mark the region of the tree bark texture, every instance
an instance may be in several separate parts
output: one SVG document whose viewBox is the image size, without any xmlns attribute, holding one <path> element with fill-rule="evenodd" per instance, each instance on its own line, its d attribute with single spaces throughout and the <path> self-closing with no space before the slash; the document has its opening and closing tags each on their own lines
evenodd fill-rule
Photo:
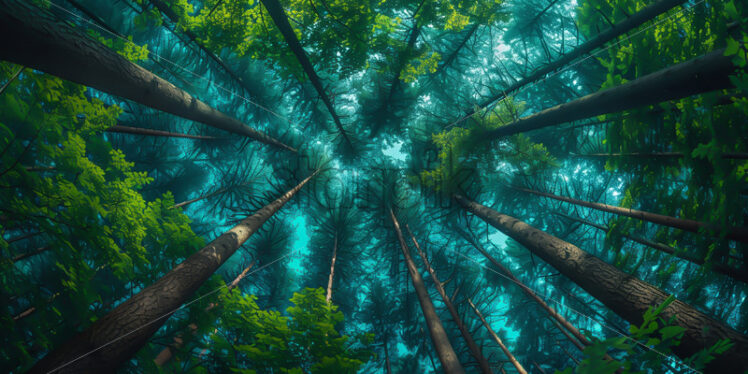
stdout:
<svg viewBox="0 0 748 374">
<path fill-rule="evenodd" d="M 489 324 L 482 314 L 477 308 L 472 301 L 472 300 L 468 298 L 468 302 L 471 307 L 491 336 L 501 349 L 507 357 L 509 361 L 517 370 L 519 374 L 527 374 L 527 372 L 521 364 L 506 346 Z"/>
<path fill-rule="evenodd" d="M 661 303 L 669 296 L 659 289 L 624 272 L 573 245 L 532 227 L 517 219 L 498 212 L 457 194 L 454 199 L 465 209 L 520 243 L 577 284 L 621 317 L 633 324 L 641 324 L 644 312 L 649 308 Z M 713 319 L 689 305 L 676 299 L 662 312 L 661 317 L 667 320 L 673 317 L 674 323 L 685 329 L 681 344 L 672 350 L 680 357 L 686 358 L 722 339 L 730 339 L 734 345 L 726 352 L 716 357 L 707 367 L 708 372 L 723 373 L 738 373 L 748 369 L 748 337 Z"/>
<path fill-rule="evenodd" d="M 267 135 L 249 127 L 245 124 L 211 107 L 170 83 L 128 60 L 64 22 L 56 19 L 50 13 L 22 0 L 0 0 L 0 32 L 11 37 L 0 39 L 0 59 L 23 65 L 142 104 L 146 106 L 230 132 L 251 138 L 266 144 L 295 152 L 296 150 Z"/>
<path fill-rule="evenodd" d="M 605 89 L 569 102 L 552 107 L 519 119 L 506 125 L 487 132 L 486 139 L 493 139 L 605 114 L 612 113 L 648 105 L 653 105 L 664 101 L 683 98 L 693 95 L 732 87 L 729 77 L 735 70 L 730 57 L 724 56 L 724 48 L 710 53 L 658 71 L 615 87 Z"/>
<path fill-rule="evenodd" d="M 714 236 L 719 236 L 723 228 L 715 226 L 711 224 L 688 219 L 683 219 L 649 212 L 627 208 L 618 207 L 610 205 L 585 201 L 519 187 L 510 187 L 513 189 L 523 192 L 532 194 L 589 208 L 645 221 L 686 231 L 697 233 L 702 229 L 706 229 L 706 232 Z M 743 242 L 748 242 L 748 227 L 729 227 L 725 229 L 727 233 L 726 238 Z"/>
<path fill-rule="evenodd" d="M 322 100 L 331 115 L 338 130 L 348 144 L 352 148 L 352 144 L 333 106 L 331 101 L 324 88 L 321 81 L 289 22 L 286 14 L 281 4 L 278 0 L 261 0 L 289 47 L 294 54 Z"/>
<path fill-rule="evenodd" d="M 410 254 L 402 233 L 399 222 L 390 208 L 390 214 L 398 239 L 403 254 L 416 291 L 417 296 L 422 309 L 433 344 L 443 368 L 444 372 L 448 374 L 464 374 L 465 372 L 450 342 L 429 295 L 422 278 Z"/>
<path fill-rule="evenodd" d="M 185 339 L 184 334 L 180 333 L 174 337 L 172 344 L 161 350 L 154 360 L 155 364 L 160 367 L 165 365 L 172 359 L 174 354 L 184 345 Z M 254 265 L 256 261 L 252 261 L 232 282 L 227 285 L 228 292 L 238 286 L 239 282 L 245 277 Z M 190 330 L 191 335 L 195 335 L 199 327 L 193 323 L 189 323 L 188 327 Z M 209 311 L 216 307 L 218 303 L 212 303 L 205 307 L 205 311 Z"/>
<path fill-rule="evenodd" d="M 179 307 L 255 232 L 299 191 L 316 173 L 316 172 L 286 193 L 214 240 L 205 247 L 188 258 L 157 281 L 118 306 L 91 326 L 48 354 L 31 369 L 31 373 L 114 372 L 117 367 L 132 357 Z"/>
<path fill-rule="evenodd" d="M 583 55 L 587 54 L 652 19 L 685 2 L 685 0 L 660 0 L 648 6 L 593 38 L 552 62 L 537 70 L 525 78 L 518 81 L 502 90 L 501 93 L 491 96 L 478 105 L 479 108 L 484 108 L 488 106 L 492 103 L 505 97 L 509 94 L 523 87 L 538 81 L 547 75 L 565 66 Z M 466 117 L 474 114 L 475 110 L 471 109 L 466 112 Z"/>
<path fill-rule="evenodd" d="M 483 355 L 480 348 L 476 343 L 455 307 L 446 293 L 442 283 L 438 278 L 435 271 L 431 266 L 425 254 L 421 249 L 419 244 L 407 224 L 405 224 L 406 230 L 411 238 L 416 248 L 418 253 L 431 277 L 437 291 L 441 297 L 450 314 L 457 325 L 459 330 L 469 349 L 471 354 L 476 360 L 480 368 L 482 373 L 486 373 L 490 374 L 493 373 L 487 360 Z"/>
</svg>

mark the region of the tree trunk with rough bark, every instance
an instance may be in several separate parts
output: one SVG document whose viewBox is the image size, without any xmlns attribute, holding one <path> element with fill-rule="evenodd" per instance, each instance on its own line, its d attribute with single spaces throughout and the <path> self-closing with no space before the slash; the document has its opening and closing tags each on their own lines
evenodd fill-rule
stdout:
<svg viewBox="0 0 748 374">
<path fill-rule="evenodd" d="M 335 269 L 335 265 L 337 256 L 337 250 L 338 244 L 337 233 L 335 236 L 333 249 L 332 254 L 331 265 L 327 287 L 326 300 L 329 304 L 331 302 L 333 281 Z"/>
<path fill-rule="evenodd" d="M 155 364 L 160 367 L 168 363 L 173 357 L 174 353 L 182 347 L 185 341 L 183 334 L 179 333 L 174 338 L 172 344 L 166 347 L 158 354 L 154 360 Z M 232 282 L 227 285 L 227 289 L 230 291 L 236 287 L 240 281 L 244 278 L 254 265 L 255 261 L 253 260 L 248 267 L 245 268 Z M 196 335 L 198 328 L 194 323 L 190 323 L 188 327 L 190 330 L 191 335 Z M 212 303 L 205 307 L 206 312 L 214 309 L 217 305 L 217 303 Z"/>
<path fill-rule="evenodd" d="M 31 369 L 31 373 L 46 373 L 52 371 L 61 373 L 74 372 L 113 372 L 116 368 L 135 354 L 173 313 L 180 308 L 195 291 L 254 233 L 271 217 L 289 201 L 318 172 L 316 172 L 277 199 L 242 221 L 181 263 L 153 284 L 147 287 L 111 311 L 88 328 L 49 353 Z"/>
<path fill-rule="evenodd" d="M 724 48 L 710 53 L 658 71 L 615 87 L 605 89 L 569 102 L 546 109 L 485 133 L 485 139 L 494 139 L 609 113 L 613 113 L 648 105 L 652 105 L 669 100 L 684 98 L 693 95 L 733 87 L 728 77 L 736 71 L 730 57 L 724 56 Z"/>
<path fill-rule="evenodd" d="M 727 233 L 726 238 L 743 242 L 748 242 L 748 227 L 735 227 L 721 228 L 708 223 L 687 219 L 683 219 L 649 212 L 599 203 L 590 202 L 533 190 L 529 189 L 511 186 L 511 188 L 519 191 L 553 199 L 597 210 L 637 219 L 686 231 L 697 233 L 702 229 L 706 229 L 707 233 L 714 236 L 719 236 L 723 228 Z"/>
<path fill-rule="evenodd" d="M 625 234 L 621 234 L 623 237 L 646 246 L 685 260 L 698 265 L 702 265 L 706 262 L 702 259 L 696 258 L 689 256 L 675 248 L 671 247 L 667 245 L 636 236 Z M 720 264 L 711 264 L 710 267 L 713 271 L 720 273 L 741 282 L 748 283 L 748 273 L 729 266 Z M 607 233 L 611 228 L 591 222 L 583 219 L 558 212 L 553 213 L 579 223 L 596 228 Z"/>
<path fill-rule="evenodd" d="M 296 57 L 298 61 L 330 113 L 339 132 L 343 137 L 347 144 L 353 149 L 353 146 L 328 95 L 323 86 L 321 81 L 289 22 L 287 16 L 283 7 L 278 0 L 261 0 L 273 21 L 280 31 L 289 47 Z"/>
<path fill-rule="evenodd" d="M 450 314 L 457 325 L 459 330 L 469 349 L 471 354 L 476 360 L 482 372 L 490 374 L 492 371 L 487 360 L 483 355 L 480 348 L 476 343 L 451 300 L 446 293 L 442 283 L 438 278 L 435 271 L 431 266 L 425 254 L 421 249 L 419 244 L 407 224 L 405 224 L 406 230 L 411 238 L 416 248 L 418 253 L 431 277 L 437 291 L 441 297 Z"/>
<path fill-rule="evenodd" d="M 137 102 L 146 106 L 230 132 L 251 138 L 266 144 L 295 152 L 296 150 L 211 107 L 170 83 L 128 60 L 64 22 L 56 19 L 50 13 L 22 0 L 0 0 L 0 33 L 14 37 L 0 39 L 0 59 L 20 64 L 84 85 Z"/>
<path fill-rule="evenodd" d="M 410 254 L 402 233 L 399 222 L 390 208 L 390 214 L 406 264 L 414 286 L 433 344 L 442 365 L 443 370 L 448 374 L 464 374 L 465 372 L 450 342 L 429 295 L 422 278 Z"/>
<path fill-rule="evenodd" d="M 490 335 L 507 357 L 510 363 L 517 369 L 518 373 L 523 374 L 527 374 L 527 372 L 521 364 L 506 346 L 496 333 L 491 327 L 480 311 L 479 311 L 470 298 L 468 298 L 468 302 L 471 307 L 489 333 Z"/>
<path fill-rule="evenodd" d="M 640 324 L 647 309 L 663 302 L 669 296 L 665 292 L 622 271 L 573 245 L 548 234 L 510 216 L 498 212 L 459 195 L 455 195 L 455 200 L 465 209 L 520 243 L 570 279 L 621 317 L 633 324 Z M 748 369 L 748 337 L 697 310 L 691 306 L 676 299 L 664 309 L 661 315 L 666 320 L 672 318 L 675 324 L 685 329 L 681 344 L 672 350 L 680 357 L 686 358 L 708 347 L 723 339 L 730 339 L 734 346 L 707 365 L 709 372 L 738 373 Z"/>
<path fill-rule="evenodd" d="M 650 20 L 685 2 L 685 0 L 661 0 L 644 8 L 638 12 L 601 33 L 564 55 L 504 89 L 498 94 L 492 96 L 482 102 L 477 107 L 484 108 L 488 106 L 492 103 L 505 97 L 511 93 L 540 80 L 549 74 L 567 65 L 577 58 L 587 54 Z M 466 118 L 474 114 L 476 109 L 472 109 L 466 110 Z"/>
</svg>

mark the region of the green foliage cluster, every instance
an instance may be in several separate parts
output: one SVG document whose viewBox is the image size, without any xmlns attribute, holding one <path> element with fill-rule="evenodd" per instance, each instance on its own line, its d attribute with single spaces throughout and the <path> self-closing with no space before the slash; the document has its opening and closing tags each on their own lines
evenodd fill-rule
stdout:
<svg viewBox="0 0 748 374">
<path fill-rule="evenodd" d="M 0 151 L 3 169 L 0 173 L 0 247 L 2 251 L 0 285 L 2 304 L 0 319 L 4 333 L 2 344 L 13 349 L 3 350 L 2 366 L 10 369 L 32 363 L 35 352 L 53 347 L 80 325 L 88 325 L 131 290 L 151 283 L 204 242 L 191 231 L 188 218 L 178 210 L 170 209 L 174 202 L 170 192 L 151 202 L 144 200 L 139 190 L 152 180 L 146 173 L 134 171 L 122 152 L 112 148 L 102 136 L 102 131 L 115 124 L 121 110 L 89 96 L 84 87 L 25 68 L 0 96 Z M 7 82 L 21 67 L 3 62 L 0 66 L 0 80 Z M 33 346 L 26 343 L 30 333 L 34 337 Z"/>
<path fill-rule="evenodd" d="M 497 10 L 502 2 L 498 0 L 464 1 L 465 0 L 408 2 L 400 0 L 381 1 L 325 0 L 316 1 L 300 0 L 282 0 L 282 4 L 291 25 L 313 63 L 326 72 L 339 74 L 345 77 L 374 65 L 379 66 L 378 70 L 383 71 L 402 65 L 401 81 L 412 84 L 420 76 L 435 72 L 441 56 L 425 43 L 420 43 L 411 51 L 401 35 L 411 27 L 429 26 L 439 30 L 459 32 L 472 22 L 486 23 L 505 16 Z M 266 61 L 285 78 L 293 76 L 302 81 L 306 79 L 299 64 L 262 4 L 259 0 L 224 1 L 218 0 L 195 2 L 181 0 L 167 3 L 171 10 L 180 18 L 176 21 L 181 29 L 188 30 L 198 37 L 198 42 L 214 52 L 229 50 L 240 57 L 245 56 Z M 138 18 L 138 25 L 157 25 L 163 22 L 162 15 L 148 6 L 148 0 L 138 0 L 144 10 Z M 412 21 L 402 17 L 413 11 Z M 392 60 L 401 55 L 400 61 Z"/>
<path fill-rule="evenodd" d="M 676 299 L 671 295 L 659 305 L 655 307 L 651 307 L 644 313 L 642 322 L 639 326 L 631 325 L 629 329 L 630 335 L 611 338 L 603 340 L 595 339 L 593 344 L 583 350 L 584 357 L 575 368 L 568 368 L 556 373 L 567 374 L 597 374 L 661 372 L 664 368 L 673 373 L 689 373 L 701 370 L 718 355 L 728 350 L 732 345 L 728 339 L 722 340 L 684 360 L 673 357 L 673 348 L 680 345 L 685 329 L 675 324 L 672 319 L 666 321 L 660 317 L 661 312 Z M 608 354 L 614 353 L 617 358 L 611 358 Z"/>
<path fill-rule="evenodd" d="M 745 124 L 748 120 L 745 85 L 739 85 L 745 74 L 739 51 L 745 28 L 744 3 L 728 1 L 711 4 L 701 3 L 687 9 L 677 7 L 646 26 L 636 36 L 625 39 L 608 50 L 607 55 L 597 59 L 608 72 L 601 89 L 616 86 L 654 71 L 727 46 L 727 53 L 733 53 L 739 72 L 732 79 L 738 88 L 720 91 L 600 117 L 608 123 L 603 144 L 606 150 L 613 153 L 636 153 L 681 152 L 685 156 L 676 160 L 658 160 L 654 157 L 646 163 L 630 158 L 610 158 L 606 166 L 608 170 L 618 169 L 634 171 L 637 176 L 627 187 L 620 205 L 624 207 L 635 207 L 672 216 L 679 216 L 712 223 L 720 227 L 740 226 L 744 221 L 741 207 L 733 202 L 740 199 L 740 185 L 748 181 L 745 171 L 748 166 L 748 161 L 723 158 L 724 154 L 746 149 Z M 585 35 L 593 36 L 596 29 L 606 29 L 608 20 L 615 23 L 647 5 L 647 1 L 632 0 L 584 1 L 576 12 Z M 696 244 L 696 256 L 710 262 L 724 263 L 737 250 L 727 245 L 725 240 L 703 240 Z M 612 236 L 643 229 L 642 221 L 619 218 L 610 223 Z M 664 228 L 657 233 L 657 240 L 677 248 L 684 235 Z M 657 22 L 667 17 L 675 17 L 677 22 Z M 610 243 L 621 243 L 619 236 L 609 239 Z M 692 291 L 699 291 L 698 283 L 692 283 Z M 608 14 L 607 21 L 600 15 Z M 673 182 L 681 187 L 672 188 Z"/>
<path fill-rule="evenodd" d="M 326 301 L 324 288 L 313 289 L 307 288 L 302 291 L 294 294 L 290 300 L 293 305 L 286 310 L 286 316 L 275 310 L 264 310 L 258 307 L 255 296 L 247 295 L 236 292 L 226 291 L 221 295 L 223 310 L 217 325 L 217 332 L 211 336 L 213 354 L 217 356 L 216 362 L 222 370 L 241 373 L 356 373 L 361 366 L 372 358 L 372 352 L 368 349 L 374 338 L 373 334 L 360 334 L 352 337 L 338 333 L 337 326 L 343 322 L 344 317 L 335 305 Z"/>
<path fill-rule="evenodd" d="M 466 171 L 482 167 L 505 172 L 510 169 L 512 173 L 529 176 L 557 166 L 555 159 L 549 153 L 543 144 L 533 142 L 526 134 L 513 135 L 502 140 L 498 147 L 485 143 L 485 133 L 512 122 L 522 110 L 524 103 L 515 103 L 512 99 L 506 98 L 495 109 L 483 117 L 475 116 L 468 120 L 466 127 L 455 126 L 440 133 L 432 134 L 432 140 L 438 151 L 437 164 L 430 166 L 434 169 L 421 171 L 419 175 L 420 183 L 425 186 L 448 195 L 457 192 L 459 186 L 455 183 L 460 181 Z"/>
</svg>

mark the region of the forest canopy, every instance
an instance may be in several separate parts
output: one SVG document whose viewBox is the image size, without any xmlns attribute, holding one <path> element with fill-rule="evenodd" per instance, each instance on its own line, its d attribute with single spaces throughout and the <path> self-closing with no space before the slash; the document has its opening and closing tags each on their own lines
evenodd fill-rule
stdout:
<svg viewBox="0 0 748 374">
<path fill-rule="evenodd" d="M 0 370 L 5 372 L 370 373 L 748 373 L 748 72 L 748 19 L 745 2 L 730 0 L 174 0 L 0 0 L 0 135 Z"/>
</svg>

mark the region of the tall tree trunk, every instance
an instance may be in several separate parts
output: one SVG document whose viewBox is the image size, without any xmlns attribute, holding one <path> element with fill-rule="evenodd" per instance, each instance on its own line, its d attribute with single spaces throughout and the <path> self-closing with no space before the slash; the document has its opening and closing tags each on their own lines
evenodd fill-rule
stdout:
<svg viewBox="0 0 748 374">
<path fill-rule="evenodd" d="M 352 149 L 353 146 L 333 106 L 331 101 L 324 88 L 321 81 L 308 57 L 291 26 L 284 10 L 282 6 L 278 0 L 261 0 L 276 26 L 284 38 L 289 47 L 296 57 L 298 61 L 330 113 L 339 132 Z"/>
<path fill-rule="evenodd" d="M 385 331 L 384 335 L 384 341 L 383 346 L 385 355 L 385 359 L 386 369 L 387 374 L 392 374 L 391 365 L 389 354 L 388 345 L 388 340 L 389 342 L 388 336 Z"/>
<path fill-rule="evenodd" d="M 138 351 L 169 317 L 176 310 L 255 232 L 296 194 L 317 173 L 317 171 L 286 193 L 214 240 L 205 247 L 185 260 L 153 284 L 147 287 L 120 305 L 82 332 L 69 340 L 43 358 L 30 370 L 34 373 L 61 372 L 112 372 L 120 365 Z"/>
<path fill-rule="evenodd" d="M 478 108 L 484 108 L 488 106 L 492 103 L 505 97 L 509 94 L 523 87 L 538 81 L 547 75 L 564 66 L 583 55 L 587 54 L 652 19 L 685 2 L 685 0 L 660 0 L 648 6 L 593 38 L 578 46 L 573 50 L 532 73 L 525 78 L 518 81 L 504 89 L 500 93 L 490 97 L 478 105 Z M 471 116 L 475 113 L 475 109 L 468 109 L 464 118 Z"/>
<path fill-rule="evenodd" d="M 20 75 L 25 68 L 24 66 L 20 66 L 16 71 L 8 80 L 8 81 L 3 84 L 0 88 L 0 95 L 1 95 L 5 92 L 12 82 L 16 80 Z"/>
<path fill-rule="evenodd" d="M 636 236 L 625 234 L 621 234 L 623 237 L 646 246 L 685 260 L 698 265 L 704 265 L 705 260 L 689 256 L 675 248 L 671 247 L 667 245 Z M 713 271 L 720 273 L 741 282 L 748 283 L 748 274 L 744 272 L 726 265 L 718 264 L 710 264 Z M 554 214 L 567 218 L 573 221 L 581 223 L 585 225 L 593 227 L 605 232 L 609 232 L 610 228 L 606 226 L 597 224 L 583 219 L 558 212 L 554 212 Z"/>
<path fill-rule="evenodd" d="M 46 245 L 29 252 L 18 255 L 12 258 L 12 262 L 15 263 L 17 262 L 25 259 L 45 252 L 52 248 L 52 246 L 50 245 Z"/>
<path fill-rule="evenodd" d="M 649 308 L 663 302 L 668 296 L 665 292 L 624 272 L 585 252 L 573 245 L 532 227 L 523 222 L 460 196 L 456 194 L 455 199 L 461 206 L 521 244 L 573 281 L 621 317 L 633 324 L 641 324 L 644 312 Z M 737 373 L 748 369 L 748 337 L 707 316 L 691 306 L 676 299 L 660 315 L 665 319 L 673 319 L 674 323 L 686 329 L 681 344 L 672 350 L 680 357 L 685 359 L 703 349 L 710 347 L 721 339 L 729 339 L 735 345 L 706 366 L 709 371 L 723 373 Z"/>
<path fill-rule="evenodd" d="M 445 373 L 450 374 L 458 373 L 463 374 L 465 373 L 451 344 L 440 320 L 419 272 L 410 254 L 402 233 L 399 222 L 390 208 L 390 217 L 397 235 L 400 246 L 420 304 L 422 309 L 433 344 Z"/>
<path fill-rule="evenodd" d="M 735 70 L 730 57 L 724 56 L 724 48 L 710 53 L 658 71 L 615 87 L 605 89 L 569 102 L 552 107 L 487 132 L 486 139 L 493 139 L 591 117 L 659 103 L 664 101 L 683 98 L 693 95 L 732 87 L 729 77 Z"/>
<path fill-rule="evenodd" d="M 474 304 L 470 298 L 468 298 L 468 302 L 471 307 L 489 333 L 490 335 L 507 357 L 510 363 L 517 369 L 518 373 L 523 374 L 527 374 L 527 372 L 503 342 L 498 336 L 484 317 Z"/>
<path fill-rule="evenodd" d="M 212 136 L 206 136 L 176 133 L 165 131 L 133 127 L 120 125 L 116 125 L 106 129 L 105 131 L 115 133 L 122 133 L 139 135 L 146 136 L 153 136 L 177 138 L 184 138 L 202 140 L 214 140 L 219 138 Z"/>
<path fill-rule="evenodd" d="M 326 299 L 329 304 L 331 301 L 332 293 L 332 289 L 334 276 L 335 266 L 337 255 L 337 250 L 338 244 L 337 233 L 335 236 L 333 249 L 329 276 L 327 288 Z"/>
<path fill-rule="evenodd" d="M 697 233 L 702 229 L 706 229 L 709 234 L 718 237 L 723 229 L 727 232 L 726 238 L 743 242 L 748 242 L 748 227 L 730 227 L 724 228 L 715 226 L 711 224 L 688 219 L 683 219 L 634 209 L 618 207 L 600 203 L 596 203 L 552 194 L 519 187 L 510 187 L 516 190 L 565 202 L 597 210 L 646 221 L 661 225 L 675 228 L 686 231 Z"/>
<path fill-rule="evenodd" d="M 169 208 L 173 209 L 187 206 L 196 202 L 204 200 L 217 195 L 222 194 L 229 190 L 231 187 L 225 187 L 210 193 L 206 195 L 191 199 L 178 203 L 177 203 Z M 248 184 L 244 183 L 238 186 Z"/>
<path fill-rule="evenodd" d="M 446 293 L 442 283 L 438 278 L 435 272 L 412 232 L 406 223 L 406 230 L 411 238 L 416 248 L 418 253 L 431 277 L 437 290 L 449 312 L 456 324 L 472 355 L 476 360 L 479 365 L 481 372 L 491 374 L 492 372 L 490 365 L 482 353 L 463 321 L 456 308 Z"/>
<path fill-rule="evenodd" d="M 0 58 L 40 70 L 80 84 L 92 87 L 107 93 L 129 99 L 144 105 L 217 128 L 254 139 L 260 142 L 295 152 L 296 150 L 211 107 L 165 80 L 129 61 L 112 50 L 75 29 L 66 23 L 55 19 L 50 13 L 22 0 L 0 0 L 0 33 L 14 37 L 0 39 Z"/>
<path fill-rule="evenodd" d="M 168 363 L 173 357 L 174 353 L 182 347 L 185 341 L 185 338 L 181 332 L 174 337 L 172 344 L 161 350 L 154 360 L 154 362 L 157 366 L 161 367 Z M 248 273 L 256 262 L 253 260 L 232 282 L 227 285 L 228 292 L 235 288 L 238 284 Z M 188 325 L 191 335 L 196 335 L 198 328 L 193 322 Z M 212 303 L 205 307 L 206 312 L 214 309 L 217 305 L 217 303 Z"/>
<path fill-rule="evenodd" d="M 642 158 L 648 159 L 653 158 L 681 158 L 685 156 L 682 152 L 656 152 L 652 153 L 604 153 L 582 154 L 576 154 L 575 157 L 590 158 L 604 158 L 619 157 Z M 720 155 L 721 158 L 726 159 L 748 159 L 748 153 L 730 152 L 725 152 Z"/>
<path fill-rule="evenodd" d="M 464 235 L 465 239 L 489 261 L 502 274 L 512 282 L 517 285 L 528 298 L 536 303 L 542 309 L 555 321 L 566 330 L 575 338 L 568 339 L 581 351 L 587 346 L 592 344 L 578 329 L 562 316 L 552 307 L 549 305 L 532 290 L 517 278 L 514 275 L 510 270 L 502 265 L 492 256 L 476 241 L 471 237 Z M 562 334 L 567 332 L 562 329 Z"/>
</svg>

